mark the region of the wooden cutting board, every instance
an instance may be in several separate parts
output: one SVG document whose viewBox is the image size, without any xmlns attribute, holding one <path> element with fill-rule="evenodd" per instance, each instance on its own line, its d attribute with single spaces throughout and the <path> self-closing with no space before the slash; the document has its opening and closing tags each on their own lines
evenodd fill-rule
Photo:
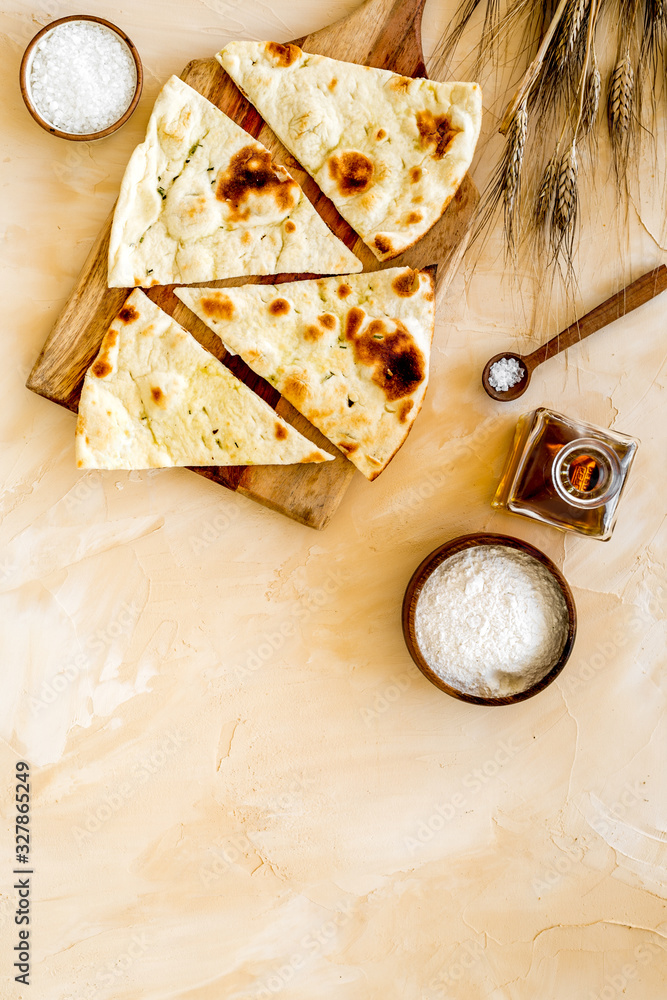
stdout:
<svg viewBox="0 0 667 1000">
<path fill-rule="evenodd" d="M 238 357 L 227 356 L 218 339 L 173 295 L 172 286 L 150 289 L 147 294 L 290 422 L 317 445 L 336 454 L 336 461 L 318 465 L 227 467 L 196 468 L 192 470 L 313 528 L 323 528 L 338 506 L 356 468 L 266 382 L 254 374 Z M 381 265 L 310 178 L 277 139 L 214 58 L 190 62 L 180 77 L 207 98 L 271 150 L 277 161 L 287 167 L 331 228 L 363 262 L 365 270 L 404 265 L 419 267 L 437 264 L 437 284 L 445 288 L 460 262 L 478 194 L 467 176 L 442 219 L 417 245 L 396 259 Z M 70 297 L 57 320 L 28 379 L 27 388 L 76 412 L 84 375 L 97 354 L 103 335 L 129 293 L 127 289 L 107 289 L 107 252 L 112 219 L 110 215 L 92 249 Z M 295 42 L 308 51 L 353 62 L 389 69 L 410 77 L 426 75 L 421 44 L 421 17 L 425 0 L 368 0 L 344 19 Z M 258 278 L 243 278 L 204 283 L 221 287 L 252 282 L 272 283 L 315 275 L 285 275 Z"/>
</svg>

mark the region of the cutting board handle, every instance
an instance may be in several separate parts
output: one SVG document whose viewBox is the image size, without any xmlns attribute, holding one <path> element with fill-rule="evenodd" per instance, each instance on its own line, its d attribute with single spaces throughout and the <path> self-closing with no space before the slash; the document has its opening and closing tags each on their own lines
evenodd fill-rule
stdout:
<svg viewBox="0 0 667 1000">
<path fill-rule="evenodd" d="M 357 9 L 337 22 L 318 31 L 304 39 L 298 39 L 297 44 L 304 43 L 307 51 L 326 54 L 335 43 L 336 35 L 345 35 L 349 60 L 381 68 L 389 68 L 393 71 L 408 76 L 426 76 L 421 36 L 422 15 L 426 0 L 366 0 Z"/>
<path fill-rule="evenodd" d="M 425 0 L 386 0 L 367 0 L 379 6 L 381 2 L 387 10 L 383 32 L 377 40 L 369 60 L 371 64 L 385 68 L 390 58 L 396 66 L 397 49 L 400 53 L 399 63 L 407 62 L 404 75 L 426 77 L 426 70 L 422 45 L 421 26 Z"/>
</svg>

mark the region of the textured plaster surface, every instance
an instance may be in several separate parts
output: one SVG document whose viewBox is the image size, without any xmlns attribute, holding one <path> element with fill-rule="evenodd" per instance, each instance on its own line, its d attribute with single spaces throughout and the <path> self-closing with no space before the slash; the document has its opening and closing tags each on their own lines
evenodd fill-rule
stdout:
<svg viewBox="0 0 667 1000">
<path fill-rule="evenodd" d="M 140 48 L 146 71 L 145 95 L 129 125 L 98 144 L 68 143 L 48 136 L 27 117 L 16 83 L 20 54 L 38 27 L 78 6 L 5 0 L 0 5 L 2 104 L 2 458 L 0 588 L 0 771 L 2 843 L 13 841 L 13 764 L 24 757 L 33 769 L 33 986 L 12 982 L 15 893 L 8 846 L 0 870 L 0 996 L 45 1000 L 313 1000 L 558 1000 L 663 999 L 667 981 L 665 750 L 666 382 L 663 297 L 536 372 L 528 395 L 511 405 L 494 404 L 479 388 L 483 362 L 503 347 L 527 348 L 558 328 L 531 331 L 498 259 L 498 240 L 458 275 L 439 307 L 430 391 L 408 443 L 375 484 L 356 477 L 331 525 L 317 534 L 181 469 L 152 473 L 78 473 L 74 465 L 72 415 L 26 391 L 24 381 L 116 196 L 125 163 L 141 137 L 160 83 L 195 57 L 208 57 L 230 38 L 296 37 L 354 9 L 354 0 L 185 0 L 116 6 L 102 0 L 85 8 L 122 24 Z M 399 622 L 402 594 L 416 564 L 441 541 L 475 529 L 512 533 L 537 545 L 561 566 L 575 593 L 580 628 L 573 656 L 558 681 L 532 701 L 489 710 L 451 700 L 424 680 L 405 651 Z M 612 541 L 603 545 L 491 510 L 490 503 L 518 414 L 539 404 L 638 436 L 642 442 Z M 582 250 L 582 299 L 587 308 L 662 259 L 638 226 L 621 241 L 612 216 L 596 214 Z M 454 7 L 428 0 L 424 27 L 425 49 L 430 52 Z"/>
</svg>

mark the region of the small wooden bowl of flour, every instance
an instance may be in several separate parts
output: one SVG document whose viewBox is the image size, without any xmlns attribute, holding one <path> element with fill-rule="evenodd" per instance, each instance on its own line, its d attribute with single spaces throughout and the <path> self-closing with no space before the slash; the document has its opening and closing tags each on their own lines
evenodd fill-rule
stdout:
<svg viewBox="0 0 667 1000">
<path fill-rule="evenodd" d="M 492 705 L 511 704 L 536 695 L 558 676 L 570 656 L 576 635 L 576 610 L 571 590 L 561 573 L 549 558 L 533 546 L 514 537 L 489 533 L 478 533 L 455 538 L 433 551 L 419 566 L 408 584 L 403 603 L 403 631 L 407 647 L 416 665 L 433 684 L 454 697 L 477 704 Z"/>
</svg>

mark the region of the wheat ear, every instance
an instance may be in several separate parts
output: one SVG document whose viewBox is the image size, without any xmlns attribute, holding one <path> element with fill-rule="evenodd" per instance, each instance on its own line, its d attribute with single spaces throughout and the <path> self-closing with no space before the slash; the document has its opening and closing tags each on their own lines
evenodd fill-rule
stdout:
<svg viewBox="0 0 667 1000">
<path fill-rule="evenodd" d="M 635 78 L 628 47 L 624 54 L 617 63 L 611 75 L 607 108 L 609 133 L 611 139 L 615 165 L 619 177 L 624 174 L 628 159 L 630 135 L 635 95 Z"/>
<path fill-rule="evenodd" d="M 572 274 L 573 266 L 572 257 L 578 210 L 578 165 L 576 143 L 573 141 L 561 158 L 556 183 L 552 218 L 551 241 L 554 258 L 563 257 L 568 274 Z"/>
<path fill-rule="evenodd" d="M 584 96 L 580 126 L 580 131 L 582 136 L 586 135 L 590 132 L 597 120 L 601 91 L 601 74 L 597 62 L 594 51 L 592 53 L 592 67 L 585 84 Z"/>
<path fill-rule="evenodd" d="M 517 110 L 507 134 L 506 151 L 504 167 L 504 213 L 506 237 L 510 250 L 514 252 L 516 248 L 516 237 L 519 227 L 519 214 L 523 160 L 528 130 L 528 116 L 525 100 Z"/>
<path fill-rule="evenodd" d="M 544 258 L 552 241 L 551 234 L 552 221 L 561 156 L 559 144 L 547 164 L 542 177 L 535 202 L 534 220 L 536 249 L 540 258 Z"/>
<path fill-rule="evenodd" d="M 588 0 L 569 0 L 563 17 L 561 30 L 556 44 L 555 63 L 560 73 L 566 68 L 579 36 L 588 7 Z"/>
<path fill-rule="evenodd" d="M 556 187 L 560 165 L 560 146 L 558 146 L 549 161 L 544 171 L 536 199 L 535 210 L 535 224 L 540 238 L 544 235 L 553 212 L 556 191 Z"/>
</svg>

